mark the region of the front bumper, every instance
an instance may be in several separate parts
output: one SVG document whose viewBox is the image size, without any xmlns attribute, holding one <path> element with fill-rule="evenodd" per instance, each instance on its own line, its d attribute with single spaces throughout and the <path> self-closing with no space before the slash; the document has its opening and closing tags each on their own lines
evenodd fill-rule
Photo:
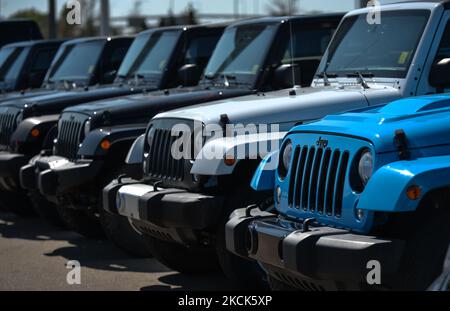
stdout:
<svg viewBox="0 0 450 311">
<path fill-rule="evenodd" d="M 16 191 L 21 190 L 20 185 L 19 176 L 19 172 L 22 166 L 28 163 L 29 157 L 25 155 L 21 154 L 12 153 L 7 151 L 0 151 L 0 189 L 8 191 Z"/>
<path fill-rule="evenodd" d="M 103 206 L 106 211 L 124 216 L 130 218 L 138 229 L 144 233 L 148 233 L 158 238 L 164 237 L 183 242 L 184 238 L 180 236 L 180 231 L 205 230 L 212 227 L 218 223 L 221 213 L 222 199 L 221 197 L 191 192 L 179 189 L 165 189 L 146 184 L 142 184 L 137 181 L 129 179 L 123 179 L 119 181 L 115 180 L 103 189 Z"/>
<path fill-rule="evenodd" d="M 356 234 L 347 230 L 321 226 L 312 226 L 305 228 L 302 223 L 282 219 L 275 215 L 253 209 L 250 216 L 243 208 L 234 212 L 226 226 L 226 244 L 228 250 L 238 255 L 256 260 L 272 275 L 285 282 L 289 281 L 292 285 L 301 284 L 302 280 L 319 281 L 338 283 L 342 282 L 350 284 L 367 284 L 367 277 L 370 271 L 370 263 L 377 260 L 380 264 L 382 280 L 392 277 L 398 270 L 401 257 L 403 252 L 404 242 L 399 240 L 391 240 Z"/>
<path fill-rule="evenodd" d="M 82 186 L 93 181 L 99 174 L 103 164 L 103 161 L 85 160 L 79 160 L 76 162 L 72 162 L 65 158 L 57 156 L 39 156 L 32 159 L 29 164 L 23 167 L 20 172 L 20 179 L 22 187 L 26 189 L 34 189 L 39 190 L 44 196 L 52 196 L 69 191 L 72 189 Z"/>
</svg>

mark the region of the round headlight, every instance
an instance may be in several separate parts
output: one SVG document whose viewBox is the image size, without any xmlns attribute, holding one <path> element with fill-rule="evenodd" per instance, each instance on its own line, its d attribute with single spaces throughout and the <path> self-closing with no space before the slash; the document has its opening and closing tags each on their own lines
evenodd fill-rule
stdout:
<svg viewBox="0 0 450 311">
<path fill-rule="evenodd" d="M 363 184 L 364 185 L 366 185 L 369 180 L 372 176 L 373 172 L 373 160 L 372 153 L 368 150 L 366 150 L 362 152 L 361 157 L 358 164 L 358 169 L 359 177 L 360 177 Z"/>
<path fill-rule="evenodd" d="M 282 149 L 281 154 L 281 159 L 279 166 L 279 174 L 280 178 L 284 179 L 286 176 L 289 170 L 291 161 L 293 148 L 292 146 L 292 142 L 288 141 L 284 146 Z"/>
</svg>

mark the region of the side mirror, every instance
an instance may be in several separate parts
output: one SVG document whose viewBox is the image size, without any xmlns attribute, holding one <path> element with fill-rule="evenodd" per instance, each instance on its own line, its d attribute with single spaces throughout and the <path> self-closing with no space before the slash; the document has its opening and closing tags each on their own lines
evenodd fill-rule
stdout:
<svg viewBox="0 0 450 311">
<path fill-rule="evenodd" d="M 102 81 L 104 84 L 108 84 L 113 83 L 116 76 L 117 72 L 116 70 L 110 70 L 112 71 L 108 71 L 103 74 Z"/>
<path fill-rule="evenodd" d="M 450 87 L 450 58 L 444 58 L 433 65 L 431 69 L 430 76 L 429 80 L 430 84 L 438 89 L 437 91 L 438 93 L 442 93 L 446 87 Z"/>
<path fill-rule="evenodd" d="M 199 68 L 196 64 L 184 64 L 178 71 L 178 79 L 180 83 L 184 86 L 193 86 L 197 85 L 201 75 L 201 72 Z"/>
<path fill-rule="evenodd" d="M 274 74 L 275 86 L 280 89 L 290 88 L 296 85 L 301 85 L 301 71 L 299 67 L 300 66 L 288 64 L 283 64 L 276 69 Z"/>
</svg>

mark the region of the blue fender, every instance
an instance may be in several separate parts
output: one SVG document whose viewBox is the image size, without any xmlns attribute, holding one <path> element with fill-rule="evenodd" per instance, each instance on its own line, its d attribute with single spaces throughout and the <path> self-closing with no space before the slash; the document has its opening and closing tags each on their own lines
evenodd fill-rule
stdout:
<svg viewBox="0 0 450 311">
<path fill-rule="evenodd" d="M 251 186 L 254 190 L 259 191 L 266 191 L 274 189 L 275 181 L 275 177 L 278 164 L 278 150 L 270 153 L 262 160 L 257 169 L 253 177 L 251 182 Z"/>
<path fill-rule="evenodd" d="M 389 212 L 407 212 L 416 210 L 422 198 L 430 191 L 441 188 L 450 186 L 450 156 L 437 156 L 433 157 L 420 158 L 410 161 L 400 161 L 388 164 L 382 167 L 376 171 L 368 183 L 359 200 L 358 208 L 365 210 Z M 413 185 L 421 187 L 421 196 L 416 200 L 410 200 L 406 194 L 407 189 Z"/>
</svg>

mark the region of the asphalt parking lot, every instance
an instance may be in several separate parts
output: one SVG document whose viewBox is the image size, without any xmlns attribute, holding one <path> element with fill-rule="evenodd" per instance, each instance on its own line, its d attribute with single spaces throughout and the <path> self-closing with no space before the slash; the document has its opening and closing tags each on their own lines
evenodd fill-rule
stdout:
<svg viewBox="0 0 450 311">
<path fill-rule="evenodd" d="M 232 290 L 231 286 L 222 275 L 188 276 L 170 270 L 153 259 L 138 259 L 130 257 L 116 248 L 108 240 L 88 240 L 75 233 L 61 230 L 53 227 L 38 218 L 22 218 L 15 215 L 0 211 L 0 290 L 128 290 L 132 291 L 161 290 Z M 66 263 L 71 260 L 75 260 L 81 263 L 81 285 L 68 285 L 67 280 L 67 275 L 69 271 L 66 267 Z"/>
</svg>

